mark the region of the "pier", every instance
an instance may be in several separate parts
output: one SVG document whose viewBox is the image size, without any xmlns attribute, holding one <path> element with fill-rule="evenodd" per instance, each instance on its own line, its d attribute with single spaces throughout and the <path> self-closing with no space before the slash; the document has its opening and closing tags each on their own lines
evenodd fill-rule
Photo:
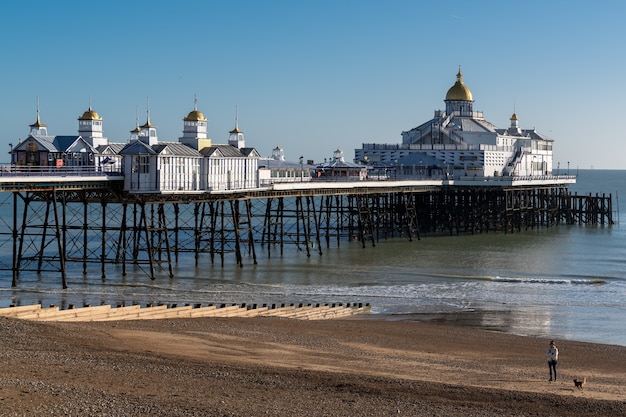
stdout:
<svg viewBox="0 0 626 417">
<path fill-rule="evenodd" d="M 381 240 L 399 238 L 414 242 L 426 236 L 489 233 L 518 233 L 535 228 L 577 224 L 613 225 L 612 195 L 580 196 L 569 192 L 568 185 L 576 179 L 569 176 L 472 178 L 468 177 L 411 179 L 379 181 L 321 181 L 277 183 L 260 188 L 214 192 L 128 193 L 123 190 L 123 178 L 113 173 L 74 174 L 50 176 L 35 172 L 28 175 L 0 175 L 0 203 L 11 216 L 0 223 L 0 246 L 10 247 L 11 258 L 0 263 L 0 269 L 12 271 L 12 286 L 18 287 L 20 274 L 55 272 L 63 288 L 67 288 L 67 266 L 69 262 L 81 265 L 84 275 L 99 274 L 104 281 L 107 276 L 107 265 L 120 265 L 124 276 L 130 265 L 144 269 L 148 278 L 155 280 L 160 273 L 173 277 L 173 268 L 182 253 L 192 253 L 197 267 L 201 257 L 208 256 L 213 264 L 233 262 L 241 267 L 258 262 L 260 257 L 281 254 L 286 245 L 294 245 L 307 256 L 323 255 L 324 251 L 347 244 L 359 244 L 364 248 L 377 246 Z"/>
</svg>

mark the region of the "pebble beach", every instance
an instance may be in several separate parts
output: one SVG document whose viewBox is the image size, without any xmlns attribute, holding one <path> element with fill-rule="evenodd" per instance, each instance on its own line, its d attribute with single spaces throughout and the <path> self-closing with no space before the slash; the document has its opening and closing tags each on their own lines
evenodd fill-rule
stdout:
<svg viewBox="0 0 626 417">
<path fill-rule="evenodd" d="M 0 416 L 132 416 L 139 415 L 168 416 L 427 416 L 626 416 L 626 347 L 557 340 L 560 353 L 558 381 L 549 383 L 544 354 L 549 340 L 433 323 L 386 320 L 380 317 L 366 315 L 351 318 L 313 321 L 269 317 L 247 318 L 208 318 L 66 323 L 0 318 L 0 353 L 3 365 L 0 369 Z M 573 378 L 587 379 L 582 390 L 574 388 Z"/>
</svg>

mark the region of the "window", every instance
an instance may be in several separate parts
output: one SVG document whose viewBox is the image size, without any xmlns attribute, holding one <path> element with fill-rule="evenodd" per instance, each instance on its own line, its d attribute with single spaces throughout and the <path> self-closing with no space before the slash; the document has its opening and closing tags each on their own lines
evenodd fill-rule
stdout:
<svg viewBox="0 0 626 417">
<path fill-rule="evenodd" d="M 149 173 L 149 157 L 147 156 L 140 156 L 139 159 L 139 172 L 142 173 Z"/>
</svg>

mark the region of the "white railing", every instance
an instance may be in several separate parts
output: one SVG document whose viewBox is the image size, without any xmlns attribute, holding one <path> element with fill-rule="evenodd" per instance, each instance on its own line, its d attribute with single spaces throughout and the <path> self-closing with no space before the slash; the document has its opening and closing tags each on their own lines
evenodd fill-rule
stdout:
<svg viewBox="0 0 626 417">
<path fill-rule="evenodd" d="M 0 177 L 19 177 L 24 176 L 28 177 L 33 176 L 119 176 L 123 175 L 121 171 L 112 170 L 108 167 L 94 166 L 66 166 L 62 167 L 48 166 L 22 166 L 16 165 L 4 164 L 0 166 Z"/>
<path fill-rule="evenodd" d="M 449 178 L 455 180 L 470 181 L 483 182 L 487 181 L 492 182 L 510 182 L 511 180 L 516 181 L 541 181 L 564 180 L 576 180 L 577 177 L 574 175 L 538 175 L 516 176 L 473 176 L 455 175 L 454 178 Z"/>
</svg>

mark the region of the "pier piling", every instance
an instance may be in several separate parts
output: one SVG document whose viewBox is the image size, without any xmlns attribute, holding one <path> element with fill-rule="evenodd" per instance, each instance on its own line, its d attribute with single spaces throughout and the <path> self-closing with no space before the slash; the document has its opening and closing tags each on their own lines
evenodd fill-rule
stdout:
<svg viewBox="0 0 626 417">
<path fill-rule="evenodd" d="M 245 258 L 257 263 L 257 243 L 270 258 L 275 251 L 282 255 L 284 246 L 292 243 L 309 257 L 315 252 L 323 255 L 322 244 L 328 249 L 335 243 L 337 247 L 344 243 L 358 241 L 363 248 L 376 246 L 381 239 L 404 238 L 410 241 L 434 234 L 517 233 L 534 228 L 576 224 L 613 225 L 612 195 L 571 195 L 566 186 L 524 187 L 452 187 L 369 189 L 321 189 L 308 192 L 251 193 L 186 195 L 127 195 L 106 189 L 74 190 L 49 189 L 13 192 L 13 220 L 9 230 L 0 230 L 0 239 L 11 240 L 12 254 L 11 265 L 0 265 L 0 269 L 11 269 L 12 285 L 17 287 L 21 272 L 60 272 L 63 289 L 67 287 L 67 261 L 82 262 L 82 273 L 87 276 L 90 263 L 100 263 L 102 280 L 106 280 L 106 264 L 122 264 L 122 275 L 127 274 L 127 262 L 148 267 L 147 275 L 154 281 L 159 273 L 172 277 L 181 252 L 193 253 L 197 268 L 203 254 L 208 254 L 213 265 L 217 254 L 223 267 L 228 253 L 234 253 L 236 265 L 243 267 Z"/>
</svg>

